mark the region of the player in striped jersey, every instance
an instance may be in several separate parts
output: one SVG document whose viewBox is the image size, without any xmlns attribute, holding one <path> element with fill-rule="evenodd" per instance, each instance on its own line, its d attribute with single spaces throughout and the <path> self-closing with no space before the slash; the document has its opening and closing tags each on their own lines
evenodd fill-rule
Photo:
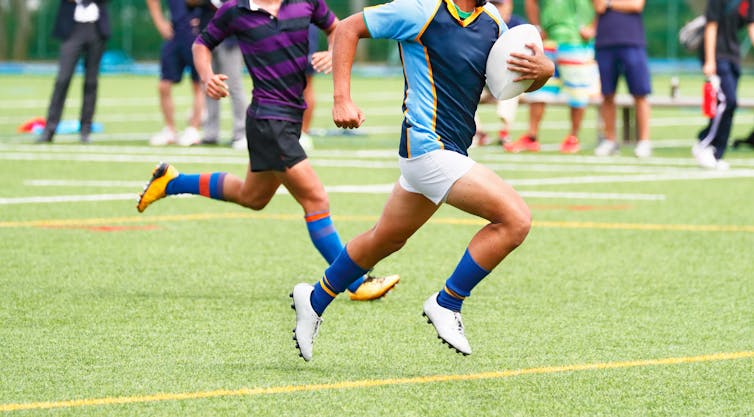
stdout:
<svg viewBox="0 0 754 417">
<path fill-rule="evenodd" d="M 245 179 L 223 172 L 182 175 L 172 165 L 161 163 L 154 171 L 151 179 L 140 196 L 137 208 L 141 213 L 152 203 L 166 196 L 185 193 L 202 195 L 214 199 L 232 202 L 254 210 L 262 210 L 271 200 L 282 184 L 304 209 L 306 223 L 312 243 L 330 265 L 342 250 L 343 245 L 331 219 L 328 197 L 299 142 L 303 113 L 306 106 L 303 96 L 306 80 L 309 23 L 314 24 L 330 36 L 339 22 L 323 0 L 230 0 L 219 8 L 210 22 L 197 38 L 193 46 L 194 62 L 208 96 L 214 100 L 228 96 L 225 74 L 214 74 L 211 64 L 213 50 L 228 36 L 236 35 L 247 68 L 253 80 L 252 101 L 246 113 L 246 132 L 250 163 Z M 369 300 L 382 297 L 398 283 L 399 276 L 373 277 L 366 273 L 349 287 L 352 300 Z M 318 54 L 312 63 L 316 71 L 331 72 L 331 54 Z"/>
</svg>

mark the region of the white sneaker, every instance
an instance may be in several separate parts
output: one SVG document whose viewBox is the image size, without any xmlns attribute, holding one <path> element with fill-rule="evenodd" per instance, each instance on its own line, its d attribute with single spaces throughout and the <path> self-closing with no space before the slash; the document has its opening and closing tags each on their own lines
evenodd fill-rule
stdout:
<svg viewBox="0 0 754 417">
<path fill-rule="evenodd" d="M 652 148 L 650 140 L 647 139 L 643 140 L 638 141 L 634 150 L 634 153 L 637 158 L 649 158 L 652 154 Z"/>
<path fill-rule="evenodd" d="M 440 306 L 437 302 L 437 292 L 426 300 L 423 306 L 423 316 L 427 318 L 428 322 L 432 324 L 437 332 L 440 339 L 458 352 L 464 355 L 468 355 L 472 353 L 471 348 L 464 334 L 464 328 L 460 312 L 455 312 Z"/>
<path fill-rule="evenodd" d="M 692 147 L 692 153 L 700 167 L 707 169 L 716 169 L 717 165 L 717 160 L 714 155 L 714 147 L 708 146 L 702 146 L 701 143 L 698 143 Z"/>
<path fill-rule="evenodd" d="M 296 346 L 299 350 L 299 355 L 306 361 L 310 361 L 312 357 L 313 347 L 313 343 L 318 333 L 319 327 L 323 320 L 312 308 L 310 298 L 313 290 L 313 286 L 307 283 L 299 283 L 294 288 L 290 295 L 293 300 L 291 307 L 296 311 L 296 326 L 293 331 L 294 335 L 293 339 L 296 341 Z"/>
<path fill-rule="evenodd" d="M 188 126 L 182 133 L 178 139 L 177 143 L 181 146 L 189 146 L 194 145 L 200 143 L 201 137 L 199 130 L 196 127 Z"/>
<path fill-rule="evenodd" d="M 159 132 L 153 135 L 149 140 L 149 144 L 152 146 L 162 146 L 176 142 L 176 132 L 168 127 L 165 127 Z"/>
<path fill-rule="evenodd" d="M 715 169 L 719 171 L 727 171 L 731 168 L 730 167 L 729 163 L 721 159 L 722 160 L 717 160 L 716 164 Z"/>
<path fill-rule="evenodd" d="M 231 146 L 234 150 L 245 151 L 248 149 L 247 144 L 247 138 L 242 138 L 244 139 L 240 139 L 232 141 Z"/>
<path fill-rule="evenodd" d="M 307 134 L 303 132 L 302 131 L 299 141 L 303 149 L 308 152 L 314 150 L 314 146 L 312 138 Z"/>
<path fill-rule="evenodd" d="M 600 144 L 596 147 L 594 152 L 596 156 L 609 156 L 613 155 L 618 152 L 619 148 L 618 143 L 614 140 L 605 139 L 600 142 Z"/>
</svg>

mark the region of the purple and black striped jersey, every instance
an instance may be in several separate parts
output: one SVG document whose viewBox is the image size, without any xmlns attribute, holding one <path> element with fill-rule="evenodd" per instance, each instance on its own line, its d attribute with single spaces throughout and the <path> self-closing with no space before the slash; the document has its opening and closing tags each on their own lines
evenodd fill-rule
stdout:
<svg viewBox="0 0 754 417">
<path fill-rule="evenodd" d="M 249 0 L 230 0 L 222 6 L 195 41 L 213 50 L 223 39 L 232 35 L 236 35 L 247 68 L 253 80 L 252 102 L 248 110 L 250 115 L 257 118 L 286 120 L 300 123 L 306 105 L 303 96 L 306 79 L 305 73 L 309 51 L 308 36 L 308 28 L 311 23 L 322 29 L 329 28 L 335 20 L 335 16 L 323 0 L 283 0 L 277 15 L 273 16 L 265 10 L 259 8 Z"/>
</svg>

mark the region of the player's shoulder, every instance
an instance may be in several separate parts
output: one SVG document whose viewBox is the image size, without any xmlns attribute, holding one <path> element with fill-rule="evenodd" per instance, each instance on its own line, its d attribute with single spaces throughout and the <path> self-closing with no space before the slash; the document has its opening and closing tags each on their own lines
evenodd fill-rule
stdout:
<svg viewBox="0 0 754 417">
<path fill-rule="evenodd" d="M 497 7 L 493 3 L 487 2 L 483 7 L 484 13 L 492 19 L 501 29 L 502 34 L 503 28 L 507 28 L 501 16 Z"/>
<path fill-rule="evenodd" d="M 394 0 L 366 8 L 365 10 L 372 9 L 382 10 L 382 6 L 388 6 L 384 9 L 389 9 L 395 13 L 404 17 L 415 17 L 418 15 L 425 15 L 433 13 L 433 11 L 437 9 L 444 0 Z"/>
</svg>

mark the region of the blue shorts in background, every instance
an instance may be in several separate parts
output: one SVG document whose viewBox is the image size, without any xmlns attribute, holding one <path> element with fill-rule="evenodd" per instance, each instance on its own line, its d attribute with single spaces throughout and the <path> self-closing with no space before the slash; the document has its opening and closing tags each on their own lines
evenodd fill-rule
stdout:
<svg viewBox="0 0 754 417">
<path fill-rule="evenodd" d="M 610 95 L 615 93 L 620 75 L 624 75 L 627 83 L 630 94 L 636 96 L 645 96 L 651 94 L 651 83 L 646 48 L 635 46 L 613 46 L 609 47 L 597 47 L 595 56 L 598 64 L 600 76 L 601 87 L 603 95 Z"/>
<path fill-rule="evenodd" d="M 175 36 L 174 38 L 164 42 L 161 48 L 160 69 L 160 79 L 170 81 L 174 83 L 179 83 L 182 79 L 183 74 L 186 69 L 190 70 L 192 81 L 199 82 L 199 77 L 193 62 L 192 48 L 194 37 L 182 36 Z"/>
</svg>

